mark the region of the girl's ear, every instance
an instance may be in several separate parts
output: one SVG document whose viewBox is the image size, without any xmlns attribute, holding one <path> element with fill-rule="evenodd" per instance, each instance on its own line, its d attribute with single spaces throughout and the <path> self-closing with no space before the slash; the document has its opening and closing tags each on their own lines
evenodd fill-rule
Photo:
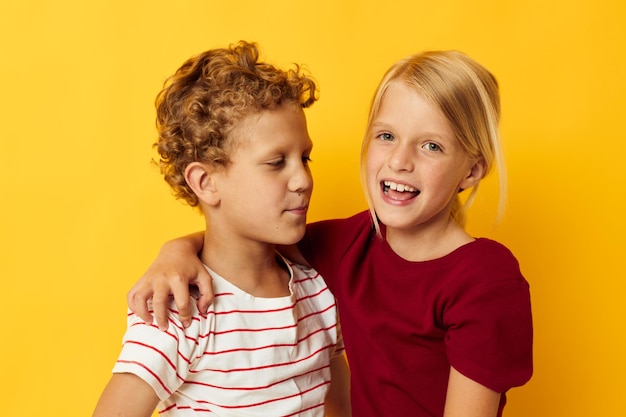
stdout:
<svg viewBox="0 0 626 417">
<path fill-rule="evenodd" d="M 486 164 L 484 159 L 480 158 L 472 165 L 467 175 L 461 181 L 459 189 L 464 190 L 470 188 L 478 184 L 482 179 L 485 175 L 486 171 Z"/>
<path fill-rule="evenodd" d="M 186 167 L 184 175 L 186 182 L 201 201 L 208 205 L 214 206 L 218 204 L 220 200 L 215 183 L 215 170 L 211 168 L 206 164 L 199 162 L 193 162 Z"/>
</svg>

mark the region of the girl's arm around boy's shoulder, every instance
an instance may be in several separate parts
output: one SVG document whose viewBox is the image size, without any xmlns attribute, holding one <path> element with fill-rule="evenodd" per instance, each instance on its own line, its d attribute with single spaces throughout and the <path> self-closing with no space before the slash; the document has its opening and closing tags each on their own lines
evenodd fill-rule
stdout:
<svg viewBox="0 0 626 417">
<path fill-rule="evenodd" d="M 189 298 L 189 285 L 194 284 L 199 290 L 199 296 L 196 301 L 199 310 L 206 312 L 213 299 L 213 293 L 211 278 L 198 256 L 199 251 L 203 248 L 204 232 L 198 232 L 165 243 L 156 258 L 141 278 L 132 288 L 127 295 L 127 301 L 130 309 L 145 321 L 151 323 L 153 318 L 148 305 L 151 298 L 154 311 L 154 317 L 160 329 L 165 330 L 168 325 L 167 314 L 170 295 L 173 295 L 182 322 L 185 327 L 191 325 L 192 309 L 191 304 L 195 302 Z"/>
</svg>

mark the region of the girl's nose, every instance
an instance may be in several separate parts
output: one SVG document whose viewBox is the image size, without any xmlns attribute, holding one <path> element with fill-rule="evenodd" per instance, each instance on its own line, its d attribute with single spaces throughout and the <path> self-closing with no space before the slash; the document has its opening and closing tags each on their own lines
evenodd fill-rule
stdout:
<svg viewBox="0 0 626 417">
<path fill-rule="evenodd" d="M 390 168 L 396 171 L 411 171 L 413 168 L 413 164 L 411 152 L 409 148 L 400 144 L 396 144 L 390 151 L 387 163 Z"/>
</svg>

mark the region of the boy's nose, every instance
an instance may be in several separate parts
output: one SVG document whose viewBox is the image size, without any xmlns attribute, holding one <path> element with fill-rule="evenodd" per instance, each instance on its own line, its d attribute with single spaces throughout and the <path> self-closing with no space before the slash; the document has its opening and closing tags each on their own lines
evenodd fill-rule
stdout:
<svg viewBox="0 0 626 417">
<path fill-rule="evenodd" d="M 299 193 L 304 192 L 311 189 L 313 185 L 313 180 L 309 170 L 304 166 L 299 167 L 290 180 L 290 189 L 294 191 Z"/>
</svg>

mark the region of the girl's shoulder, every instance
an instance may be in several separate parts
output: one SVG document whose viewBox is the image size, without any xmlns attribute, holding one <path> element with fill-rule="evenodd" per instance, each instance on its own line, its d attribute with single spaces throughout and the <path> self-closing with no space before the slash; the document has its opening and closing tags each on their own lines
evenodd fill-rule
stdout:
<svg viewBox="0 0 626 417">
<path fill-rule="evenodd" d="M 469 250 L 477 254 L 490 254 L 491 256 L 496 255 L 511 257 L 515 257 L 514 256 L 510 249 L 503 244 L 497 241 L 487 238 L 483 237 L 479 237 L 474 240 L 466 245 Z"/>
<path fill-rule="evenodd" d="M 373 221 L 368 210 L 347 218 L 326 220 L 308 224 L 305 237 L 299 242 L 298 247 L 301 253 L 310 265 L 322 270 L 324 265 L 332 265 L 336 266 L 347 252 L 361 251 L 367 246 L 374 232 Z"/>
<path fill-rule="evenodd" d="M 317 249 L 325 244 L 332 244 L 340 247 L 343 246 L 343 242 L 352 242 L 359 240 L 368 239 L 374 231 L 374 226 L 372 218 L 369 211 L 364 211 L 347 218 L 324 220 L 307 224 L 307 236 L 315 245 Z"/>
<path fill-rule="evenodd" d="M 520 270 L 519 262 L 510 249 L 501 243 L 487 238 L 478 238 L 473 241 L 465 245 L 460 247 L 449 255 L 449 260 L 454 260 L 457 268 L 467 271 L 471 271 L 473 276 L 480 276 L 489 281 L 512 280 L 524 280 Z"/>
</svg>

